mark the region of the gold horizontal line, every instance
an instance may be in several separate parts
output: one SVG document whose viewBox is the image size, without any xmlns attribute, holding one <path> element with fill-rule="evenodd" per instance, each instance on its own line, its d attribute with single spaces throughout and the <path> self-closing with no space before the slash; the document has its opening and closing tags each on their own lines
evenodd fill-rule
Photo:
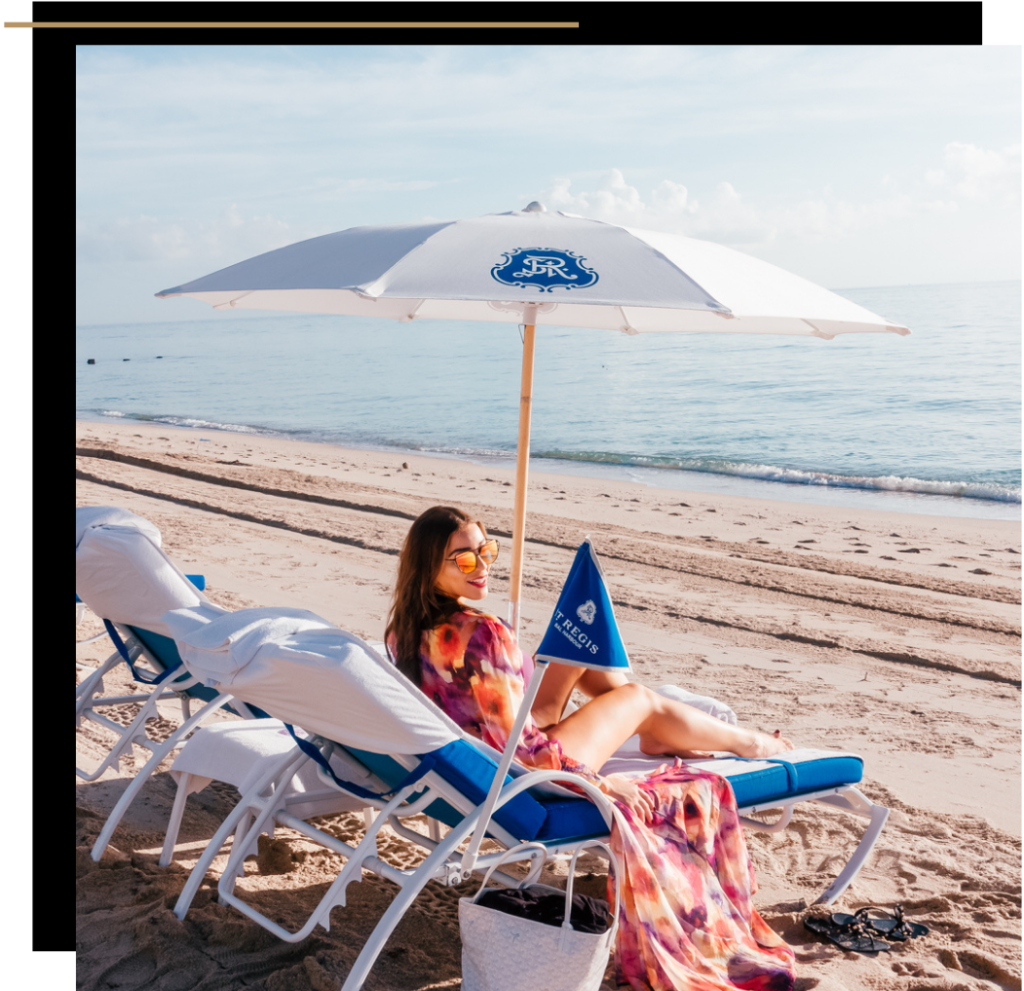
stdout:
<svg viewBox="0 0 1024 991">
<path fill-rule="evenodd" d="M 579 22 L 4 22 L 5 28 L 579 28 Z"/>
</svg>

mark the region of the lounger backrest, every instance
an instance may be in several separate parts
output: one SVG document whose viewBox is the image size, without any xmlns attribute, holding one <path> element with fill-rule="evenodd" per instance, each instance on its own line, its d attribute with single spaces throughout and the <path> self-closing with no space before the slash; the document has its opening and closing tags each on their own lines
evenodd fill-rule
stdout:
<svg viewBox="0 0 1024 991">
<path fill-rule="evenodd" d="M 423 754 L 459 738 L 459 728 L 428 707 L 426 697 L 417 698 L 373 660 L 376 655 L 362 640 L 308 611 L 280 608 L 238 610 L 219 618 L 199 629 L 190 625 L 190 610 L 177 610 L 164 615 L 164 624 L 171 629 L 186 668 L 195 676 L 308 731 L 380 753 Z"/>
<path fill-rule="evenodd" d="M 440 775 L 474 805 L 483 801 L 501 756 L 466 734 L 440 709 L 361 639 L 306 611 L 285 609 L 252 609 L 235 612 L 198 629 L 188 630 L 188 610 L 167 614 L 163 619 L 170 628 L 182 628 L 176 643 L 188 671 L 278 718 L 340 744 L 393 787 L 409 772 L 393 755 L 431 756 Z M 541 833 L 548 818 L 547 801 L 588 803 L 549 786 L 556 795 L 521 793 L 498 812 L 496 821 L 519 839 L 531 839 Z M 429 814 L 453 825 L 462 815 L 444 802 L 436 802 Z M 516 764 L 512 775 L 527 772 Z"/>
<path fill-rule="evenodd" d="M 151 523 L 129 513 L 118 522 L 103 522 L 96 510 L 102 509 L 109 513 L 111 507 L 82 507 L 77 510 L 80 535 L 76 552 L 76 593 L 99 618 L 166 636 L 170 632 L 160 619 L 167 610 L 187 608 L 198 619 L 201 613 L 206 618 L 227 612 L 212 603 L 194 586 L 161 549 L 159 533 Z"/>
</svg>

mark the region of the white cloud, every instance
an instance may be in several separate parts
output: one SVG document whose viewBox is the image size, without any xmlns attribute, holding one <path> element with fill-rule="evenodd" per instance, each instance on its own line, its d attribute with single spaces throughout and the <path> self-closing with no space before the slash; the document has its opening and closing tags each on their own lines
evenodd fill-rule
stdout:
<svg viewBox="0 0 1024 991">
<path fill-rule="evenodd" d="M 924 181 L 905 191 L 890 173 L 877 180 L 885 194 L 858 202 L 840 196 L 829 183 L 816 195 L 784 202 L 762 202 L 745 194 L 729 181 L 719 181 L 708 193 L 697 200 L 686 185 L 664 178 L 645 191 L 628 181 L 623 171 L 613 167 L 587 188 L 574 188 L 573 180 L 563 177 L 556 180 L 537 197 L 550 208 L 622 225 L 681 234 L 718 242 L 747 251 L 762 248 L 782 240 L 833 241 L 895 221 L 932 214 L 952 214 L 969 207 L 969 201 L 998 195 L 1008 200 L 1020 188 L 1020 148 L 994 152 L 955 142 L 946 146 L 943 167 L 926 170 Z"/>
<path fill-rule="evenodd" d="M 595 189 L 573 191 L 571 179 L 561 178 L 540 194 L 541 201 L 551 208 L 625 226 L 684 234 L 722 242 L 735 246 L 765 243 L 775 240 L 778 220 L 747 202 L 729 182 L 719 182 L 706 199 L 694 200 L 686 186 L 669 179 L 660 180 L 646 196 L 635 186 L 629 184 L 621 170 L 613 168 L 607 172 Z"/>
<path fill-rule="evenodd" d="M 951 142 L 944 148 L 944 168 L 940 170 L 930 170 L 926 174 L 926 182 L 945 188 L 954 195 L 969 200 L 981 200 L 994 199 L 1017 203 L 1020 197 L 1021 179 L 1021 146 L 1017 144 L 1001 151 L 979 148 L 970 143 Z"/>
<path fill-rule="evenodd" d="M 696 201 L 689 202 L 688 188 L 665 178 L 652 190 L 652 200 L 656 207 L 662 210 L 670 212 L 693 212 L 699 207 Z"/>
</svg>

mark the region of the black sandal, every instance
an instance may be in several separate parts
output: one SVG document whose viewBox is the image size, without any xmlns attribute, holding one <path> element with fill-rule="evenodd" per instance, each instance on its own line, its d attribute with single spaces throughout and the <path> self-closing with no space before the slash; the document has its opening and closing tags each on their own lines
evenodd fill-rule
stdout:
<svg viewBox="0 0 1024 991">
<path fill-rule="evenodd" d="M 865 918 L 865 924 L 872 929 L 884 935 L 888 938 L 901 942 L 927 935 L 930 930 L 924 925 L 904 919 L 901 905 L 896 905 L 892 914 L 883 909 L 876 910 L 884 913 L 887 918 Z"/>
<path fill-rule="evenodd" d="M 832 917 L 816 916 L 806 916 L 803 921 L 805 928 L 827 939 L 845 951 L 872 953 L 891 950 L 890 944 L 864 932 L 861 921 L 853 916 L 844 916 L 838 913 Z M 836 916 L 851 920 L 845 923 L 837 922 Z"/>
</svg>

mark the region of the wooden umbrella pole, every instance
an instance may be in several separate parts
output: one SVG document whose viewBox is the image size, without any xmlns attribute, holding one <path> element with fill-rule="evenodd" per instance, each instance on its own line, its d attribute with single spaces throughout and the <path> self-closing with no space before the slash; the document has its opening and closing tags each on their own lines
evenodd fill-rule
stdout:
<svg viewBox="0 0 1024 991">
<path fill-rule="evenodd" d="M 524 547 L 526 508 L 529 465 L 534 359 L 535 323 L 525 324 L 522 370 L 516 480 L 512 540 L 512 566 L 509 593 L 508 622 L 518 639 L 519 629 L 522 573 Z"/>
</svg>

